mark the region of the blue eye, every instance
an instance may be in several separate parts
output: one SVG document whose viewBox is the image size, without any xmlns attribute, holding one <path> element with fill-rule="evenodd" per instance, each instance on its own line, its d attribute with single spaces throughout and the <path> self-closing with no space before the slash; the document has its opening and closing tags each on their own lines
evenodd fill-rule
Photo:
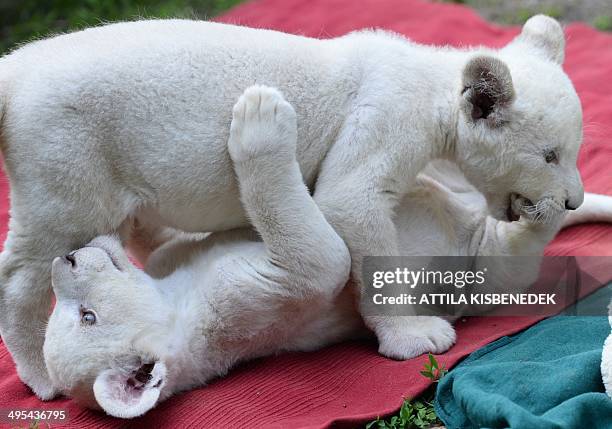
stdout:
<svg viewBox="0 0 612 429">
<path fill-rule="evenodd" d="M 548 163 L 558 163 L 558 158 L 557 154 L 554 150 L 550 150 L 545 152 L 545 161 Z"/>
<path fill-rule="evenodd" d="M 89 310 L 82 310 L 81 313 L 81 323 L 85 325 L 91 325 L 95 324 L 96 320 L 96 317 L 94 312 Z"/>
</svg>

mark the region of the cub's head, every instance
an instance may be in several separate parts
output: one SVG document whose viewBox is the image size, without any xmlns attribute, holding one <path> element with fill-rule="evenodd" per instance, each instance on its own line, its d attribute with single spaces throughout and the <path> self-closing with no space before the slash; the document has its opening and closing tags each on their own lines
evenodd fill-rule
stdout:
<svg viewBox="0 0 612 429">
<path fill-rule="evenodd" d="M 164 325 L 166 314 L 160 297 L 147 276 L 131 264 L 118 240 L 110 237 L 99 237 L 85 247 L 55 259 L 52 268 L 52 282 L 56 303 L 47 327 L 44 348 L 45 361 L 53 383 L 65 393 L 85 405 L 94 408 L 103 408 L 108 414 L 118 417 L 128 418 L 141 415 L 156 404 L 166 383 L 166 367 L 158 349 L 160 342 L 155 336 L 155 332 L 163 332 L 159 325 Z"/>
<path fill-rule="evenodd" d="M 564 57 L 564 34 L 558 22 L 541 14 L 528 20 L 519 36 L 500 51 L 488 53 L 475 53 L 468 61 L 463 70 L 457 129 L 457 161 L 466 176 L 485 196 L 493 216 L 499 219 L 515 220 L 520 213 L 514 213 L 511 202 L 519 197 L 526 202 L 525 211 L 537 220 L 546 221 L 565 209 L 572 210 L 578 208 L 583 202 L 583 188 L 576 164 L 578 152 L 582 139 L 582 112 L 580 102 L 571 82 L 561 67 Z"/>
</svg>

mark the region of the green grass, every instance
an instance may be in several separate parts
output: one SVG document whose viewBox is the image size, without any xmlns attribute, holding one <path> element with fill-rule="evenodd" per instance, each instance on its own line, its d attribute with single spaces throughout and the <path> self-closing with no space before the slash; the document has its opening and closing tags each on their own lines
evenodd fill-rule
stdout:
<svg viewBox="0 0 612 429">
<path fill-rule="evenodd" d="M 594 27 L 599 30 L 604 31 L 612 31 L 612 15 L 600 15 L 595 18 L 593 22 Z"/>
<path fill-rule="evenodd" d="M 392 416 L 385 420 L 379 418 L 367 424 L 365 429 L 424 429 L 442 425 L 435 412 L 433 404 L 435 393 L 435 387 L 439 380 L 448 372 L 444 365 L 440 365 L 432 354 L 430 353 L 422 371 L 419 371 L 421 375 L 431 380 L 433 384 L 419 399 L 415 400 L 405 399 L 397 415 Z"/>
<path fill-rule="evenodd" d="M 589 22 L 600 31 L 612 31 L 612 17 L 609 7 L 599 2 L 589 4 L 588 0 L 583 0 L 584 5 L 576 7 L 580 2 L 573 0 L 550 0 L 537 2 L 526 0 L 436 0 L 451 3 L 461 3 L 473 8 L 487 19 L 507 25 L 522 25 L 532 16 L 538 14 L 544 14 L 566 23 L 577 21 Z"/>
<path fill-rule="evenodd" d="M 17 426 L 11 429 L 43 429 L 39 421 L 33 421 L 27 426 L 22 427 L 18 426 Z M 47 423 L 44 424 L 46 425 L 45 427 L 46 429 L 50 429 L 52 427 Z"/>
<path fill-rule="evenodd" d="M 563 10 L 556 6 L 551 6 L 543 7 L 537 6 L 539 7 L 532 7 L 528 8 L 524 7 L 518 8 L 513 14 L 509 13 L 504 17 L 504 21 L 509 24 L 518 24 L 522 25 L 530 18 L 535 15 L 540 14 L 544 14 L 559 20 L 563 18 L 564 14 Z"/>
<path fill-rule="evenodd" d="M 167 18 L 171 17 L 194 18 L 206 18 L 219 14 L 242 0 L 51 0 L 47 1 L 33 0 L 18 0 L 16 1 L 0 1 L 0 54 L 4 53 L 22 43 L 51 34 L 79 29 L 109 21 L 128 20 L 140 17 L 150 17 Z"/>
</svg>

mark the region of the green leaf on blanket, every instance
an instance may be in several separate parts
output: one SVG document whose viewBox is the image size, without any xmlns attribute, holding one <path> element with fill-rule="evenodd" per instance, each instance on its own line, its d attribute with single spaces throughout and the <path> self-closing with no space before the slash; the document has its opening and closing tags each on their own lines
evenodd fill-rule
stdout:
<svg viewBox="0 0 612 429">
<path fill-rule="evenodd" d="M 424 369 L 419 373 L 429 379 L 436 384 L 448 371 L 444 365 L 440 365 L 435 357 L 430 353 L 428 355 L 428 361 L 424 365 Z"/>
<path fill-rule="evenodd" d="M 427 378 L 432 379 L 433 379 L 434 376 L 432 372 L 427 370 L 422 370 L 424 371 L 420 371 L 420 374 Z"/>
<path fill-rule="evenodd" d="M 425 429 L 442 424 L 437 416 L 433 407 L 433 401 L 435 393 L 435 389 L 432 385 L 419 399 L 412 401 L 409 398 L 404 400 L 398 414 L 391 417 L 387 420 L 379 418 L 369 423 L 364 427 L 367 429 Z M 433 355 L 429 353 L 423 368 L 419 373 L 436 384 L 448 371 L 443 364 L 442 366 Z"/>
<path fill-rule="evenodd" d="M 437 369 L 439 368 L 438 363 L 434 356 L 430 353 L 429 352 L 428 356 L 430 364 L 433 368 Z"/>
</svg>

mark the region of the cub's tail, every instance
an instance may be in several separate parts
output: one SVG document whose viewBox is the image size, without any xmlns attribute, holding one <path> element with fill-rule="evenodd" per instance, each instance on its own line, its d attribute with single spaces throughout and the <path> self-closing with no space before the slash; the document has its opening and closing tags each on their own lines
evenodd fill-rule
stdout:
<svg viewBox="0 0 612 429">
<path fill-rule="evenodd" d="M 585 193 L 583 204 L 576 211 L 568 211 L 561 228 L 564 228 L 578 224 L 594 222 L 607 222 L 612 223 L 612 196 L 603 195 L 591 193 Z"/>
</svg>

